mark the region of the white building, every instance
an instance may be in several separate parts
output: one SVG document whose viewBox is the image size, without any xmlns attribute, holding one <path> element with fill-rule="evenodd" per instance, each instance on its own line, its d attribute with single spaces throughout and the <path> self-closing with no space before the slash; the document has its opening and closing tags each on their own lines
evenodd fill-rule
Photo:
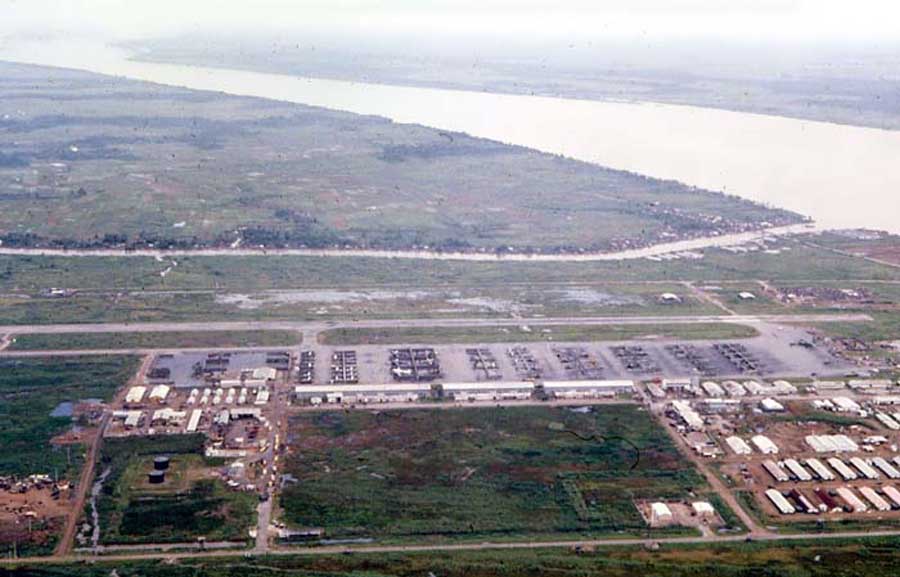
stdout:
<svg viewBox="0 0 900 577">
<path fill-rule="evenodd" d="M 125 400 L 126 403 L 138 403 L 142 401 L 148 387 L 137 385 L 139 386 L 134 386 L 129 389 L 126 395 Z"/>
<path fill-rule="evenodd" d="M 837 412 L 858 412 L 862 409 L 860 405 L 848 397 L 839 396 L 832 398 L 832 402 L 835 406 Z"/>
<path fill-rule="evenodd" d="M 701 388 L 704 392 L 704 393 L 710 397 L 720 397 L 725 396 L 725 391 L 718 383 L 711 381 L 706 381 L 701 384 Z"/>
<path fill-rule="evenodd" d="M 277 372 L 275 368 L 269 367 L 261 367 L 255 368 L 252 372 L 252 378 L 255 380 L 274 380 L 277 376 Z"/>
<path fill-rule="evenodd" d="M 765 491 L 766 497 L 770 500 L 779 512 L 783 514 L 792 514 L 796 512 L 796 509 L 784 497 L 780 492 L 774 489 L 769 489 Z"/>
<path fill-rule="evenodd" d="M 705 518 L 713 518 L 717 515 L 714 508 L 709 502 L 705 501 L 698 501 L 692 503 L 692 507 L 694 512 L 698 517 Z"/>
<path fill-rule="evenodd" d="M 688 428 L 698 431 L 703 430 L 704 426 L 704 421 L 696 411 L 692 408 L 688 402 L 677 400 L 672 402 L 672 406 L 675 412 Z"/>
<path fill-rule="evenodd" d="M 148 399 L 152 401 L 164 402 L 168 396 L 171 390 L 169 386 L 163 384 L 159 384 L 154 386 L 150 392 Z"/>
<path fill-rule="evenodd" d="M 764 454 L 776 454 L 780 451 L 777 446 L 770 439 L 764 435 L 756 435 L 751 438 L 751 442 L 755 445 L 760 452 Z"/>
<path fill-rule="evenodd" d="M 191 413 L 188 423 L 186 427 L 186 432 L 191 433 L 197 431 L 202 414 L 202 409 L 194 409 Z"/>
<path fill-rule="evenodd" d="M 774 412 L 784 412 L 785 408 L 782 404 L 774 399 L 770 398 L 765 398 L 760 401 L 759 406 L 762 411 L 771 413 Z"/>
<path fill-rule="evenodd" d="M 857 452 L 859 449 L 858 444 L 844 434 L 836 435 L 809 435 L 805 437 L 805 441 L 816 453 L 824 453 L 833 452 L 837 453 L 850 452 Z"/>
<path fill-rule="evenodd" d="M 675 519 L 669 507 L 664 502 L 655 502 L 651 504 L 651 525 L 662 525 L 670 523 Z"/>
<path fill-rule="evenodd" d="M 730 436 L 725 439 L 726 443 L 733 452 L 738 455 L 748 455 L 752 453 L 751 447 L 741 438 L 736 436 Z"/>
</svg>

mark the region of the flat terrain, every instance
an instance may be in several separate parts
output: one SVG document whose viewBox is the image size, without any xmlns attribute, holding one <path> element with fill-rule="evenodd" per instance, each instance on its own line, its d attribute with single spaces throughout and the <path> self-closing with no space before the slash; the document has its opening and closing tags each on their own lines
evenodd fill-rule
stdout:
<svg viewBox="0 0 900 577">
<path fill-rule="evenodd" d="M 358 257 L 244 256 L 192 256 L 173 260 L 148 257 L 76 257 L 0 256 L 0 324 L 42 324 L 68 322 L 149 322 L 232 319 L 450 318 L 464 316 L 527 316 L 594 315 L 611 316 L 682 315 L 732 312 L 789 314 L 809 312 L 809 305 L 783 306 L 763 287 L 827 283 L 844 287 L 865 286 L 896 295 L 900 269 L 796 240 L 785 239 L 747 253 L 708 249 L 698 258 L 579 263 L 475 262 L 389 260 Z M 684 301 L 676 306 L 661 305 L 657 299 L 666 291 L 677 295 Z M 47 291 L 51 286 L 72 289 L 72 296 L 51 298 Z M 738 291 L 753 290 L 759 299 L 751 303 L 737 300 Z"/>
<path fill-rule="evenodd" d="M 211 541 L 248 539 L 247 530 L 254 521 L 256 498 L 255 494 L 233 492 L 215 477 L 215 468 L 206 463 L 202 455 L 203 439 L 202 435 L 178 435 L 137 438 L 108 438 L 104 440 L 97 470 L 108 471 L 97 502 L 101 544 L 188 542 L 204 537 Z M 172 460 L 166 481 L 160 485 L 149 485 L 146 474 L 153 468 L 153 456 L 168 455 Z"/>
<path fill-rule="evenodd" d="M 476 57 L 460 57 L 456 45 L 450 51 L 437 46 L 409 51 L 375 44 L 344 46 L 331 40 L 298 44 L 295 37 L 254 38 L 228 35 L 205 39 L 201 44 L 194 35 L 131 43 L 139 58 L 152 61 L 231 68 L 322 78 L 505 93 L 603 100 L 634 100 L 698 106 L 891 129 L 900 128 L 896 96 L 898 90 L 897 65 L 882 53 L 846 53 L 801 57 L 796 61 L 780 53 L 761 60 L 759 50 L 748 47 L 757 66 L 749 67 L 735 54 L 710 55 L 711 47 L 701 45 L 682 52 L 670 53 L 662 45 L 642 56 L 624 55 L 619 45 L 599 43 L 566 43 L 557 47 L 541 44 L 540 51 L 518 47 L 516 57 L 482 48 Z"/>
<path fill-rule="evenodd" d="M 64 447 L 51 449 L 50 440 L 72 426 L 71 407 L 52 415 L 61 403 L 75 404 L 90 399 L 109 400 L 117 389 L 125 384 L 137 368 L 137 359 L 133 357 L 45 357 L 37 359 L 8 359 L 0 361 L 0 433 L 4 450 L 0 456 L 0 475 L 27 475 L 33 473 L 53 473 L 57 470 L 61 475 L 69 468 L 69 460 L 77 461 L 81 450 L 76 444 L 68 453 Z"/>
<path fill-rule="evenodd" d="M 96 422 L 92 422 L 91 410 L 83 411 L 77 407 L 80 402 L 90 400 L 109 401 L 116 390 L 127 382 L 137 367 L 137 357 L 107 356 L 103 357 L 52 357 L 0 361 L 0 447 L 0 476 L 21 479 L 34 474 L 43 474 L 67 482 L 74 489 L 84 462 L 86 446 L 96 435 Z M 22 494 L 14 494 L 4 489 L 0 493 L 0 549 L 5 550 L 15 542 L 21 555 L 48 553 L 56 541 L 66 515 L 73 513 L 71 499 L 75 490 L 67 490 L 54 498 L 49 487 L 41 489 L 34 487 Z M 36 516 L 30 520 L 24 515 L 29 510 Z"/>
<path fill-rule="evenodd" d="M 452 577 L 497 577 L 511 575 L 558 573 L 602 577 L 629 577 L 636 574 L 647 574 L 662 577 L 694 577 L 698 575 L 744 577 L 770 574 L 788 577 L 857 577 L 861 575 L 889 575 L 896 564 L 897 536 L 873 536 L 854 539 L 832 538 L 826 541 L 797 538 L 782 543 L 767 541 L 743 543 L 740 536 L 729 543 L 710 544 L 671 544 L 662 542 L 651 548 L 648 541 L 642 544 L 596 546 L 583 542 L 573 542 L 571 547 L 526 546 L 502 549 L 433 551 L 403 551 L 344 554 L 331 548 L 295 553 L 281 550 L 275 555 L 240 558 L 245 553 L 233 553 L 229 556 L 211 553 L 192 559 L 183 555 L 175 561 L 123 556 L 89 563 L 71 561 L 51 564 L 21 562 L 8 568 L 6 574 L 13 576 L 55 577 L 62 574 L 73 577 L 105 577 L 115 570 L 118 575 L 153 577 L 185 574 L 197 577 L 217 577 L 250 573 L 263 575 L 349 577 L 364 572 L 369 575 L 404 577 L 431 572 Z"/>
<path fill-rule="evenodd" d="M 433 344 L 550 341 L 564 342 L 583 341 L 607 341 L 662 338 L 671 339 L 737 339 L 754 337 L 759 334 L 757 330 L 746 325 L 722 323 L 710 324 L 699 323 L 684 325 L 673 324 L 657 325 L 545 326 L 535 329 L 518 327 L 482 328 L 451 328 L 438 326 L 425 328 L 343 329 L 331 329 L 320 334 L 320 343 L 330 345 L 393 344 L 424 342 Z"/>
<path fill-rule="evenodd" d="M 0 63 L 0 130 L 5 142 L 0 153 L 0 238 L 5 246 L 135 247 L 256 246 L 415 248 L 539 251 L 613 250 L 670 240 L 798 222 L 800 217 L 730 197 L 470 137 L 385 120 L 265 100 L 178 89 L 65 70 Z"/>
<path fill-rule="evenodd" d="M 93 333 L 60 335 L 46 334 L 33 334 L 19 335 L 12 341 L 7 350 L 39 351 L 44 350 L 136 349 L 208 348 L 241 347 L 287 346 L 300 344 L 302 337 L 301 333 L 288 331 L 215 331 L 183 332 L 174 331 L 150 333 Z"/>
<path fill-rule="evenodd" d="M 436 538 L 501 539 L 532 534 L 625 534 L 644 531 L 646 525 L 633 499 L 686 499 L 689 491 L 704 491 L 704 480 L 684 464 L 670 440 L 649 415 L 634 406 L 624 405 L 579 411 L 560 408 L 532 407 L 383 412 L 321 413 L 294 417 L 290 423 L 285 471 L 298 480 L 285 488 L 280 498 L 285 520 L 296 527 L 323 527 L 328 537 L 370 537 L 380 540 Z"/>
</svg>

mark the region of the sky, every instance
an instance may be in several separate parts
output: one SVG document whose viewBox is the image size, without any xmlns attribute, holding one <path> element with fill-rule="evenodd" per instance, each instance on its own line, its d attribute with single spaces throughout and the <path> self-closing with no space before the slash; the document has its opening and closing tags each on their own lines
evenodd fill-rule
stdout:
<svg viewBox="0 0 900 577">
<path fill-rule="evenodd" d="M 900 3 L 889 0 L 441 0 L 0 0 L 0 34 L 5 36 L 56 33 L 75 35 L 98 35 L 115 40 L 179 35 L 187 33 L 221 31 L 236 32 L 291 31 L 322 34 L 475 36 L 514 41 L 552 41 L 562 39 L 577 42 L 603 39 L 668 41 L 687 38 L 749 43 L 835 43 L 879 45 L 900 39 Z"/>
</svg>

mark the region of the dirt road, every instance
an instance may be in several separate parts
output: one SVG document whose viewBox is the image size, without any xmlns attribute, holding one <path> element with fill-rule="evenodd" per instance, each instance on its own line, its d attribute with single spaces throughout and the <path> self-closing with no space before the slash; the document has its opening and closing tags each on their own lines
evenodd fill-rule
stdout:
<svg viewBox="0 0 900 577">
<path fill-rule="evenodd" d="M 110 417 L 110 412 L 105 412 L 94 438 L 89 448 L 77 486 L 77 493 L 71 509 L 66 519 L 66 523 L 55 552 L 55 556 L 65 556 L 71 553 L 81 514 L 84 509 L 84 505 L 92 483 L 97 456 L 104 432 Z"/>
<path fill-rule="evenodd" d="M 744 509 L 738 502 L 734 495 L 719 477 L 707 466 L 702 457 L 698 455 L 674 429 L 666 423 L 666 419 L 662 416 L 662 408 L 653 408 L 652 413 L 658 420 L 660 425 L 669 435 L 682 452 L 704 476 L 712 488 L 717 493 L 742 521 L 747 528 L 751 537 L 769 536 L 771 532 L 763 527 L 750 515 Z"/>
</svg>

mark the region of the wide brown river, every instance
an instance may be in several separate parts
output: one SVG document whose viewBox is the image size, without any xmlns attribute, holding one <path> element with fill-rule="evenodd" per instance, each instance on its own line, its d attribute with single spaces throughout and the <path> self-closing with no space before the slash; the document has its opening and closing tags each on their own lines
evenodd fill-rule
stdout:
<svg viewBox="0 0 900 577">
<path fill-rule="evenodd" d="M 424 88 L 317 79 L 225 69 L 129 61 L 125 53 L 105 46 L 32 46 L 0 49 L 0 59 L 68 67 L 183 87 L 274 99 L 390 118 L 401 123 L 414 123 L 520 145 L 593 163 L 727 193 L 810 215 L 820 226 L 876 228 L 900 233 L 900 132 L 706 108 L 638 102 L 595 101 Z"/>
</svg>

